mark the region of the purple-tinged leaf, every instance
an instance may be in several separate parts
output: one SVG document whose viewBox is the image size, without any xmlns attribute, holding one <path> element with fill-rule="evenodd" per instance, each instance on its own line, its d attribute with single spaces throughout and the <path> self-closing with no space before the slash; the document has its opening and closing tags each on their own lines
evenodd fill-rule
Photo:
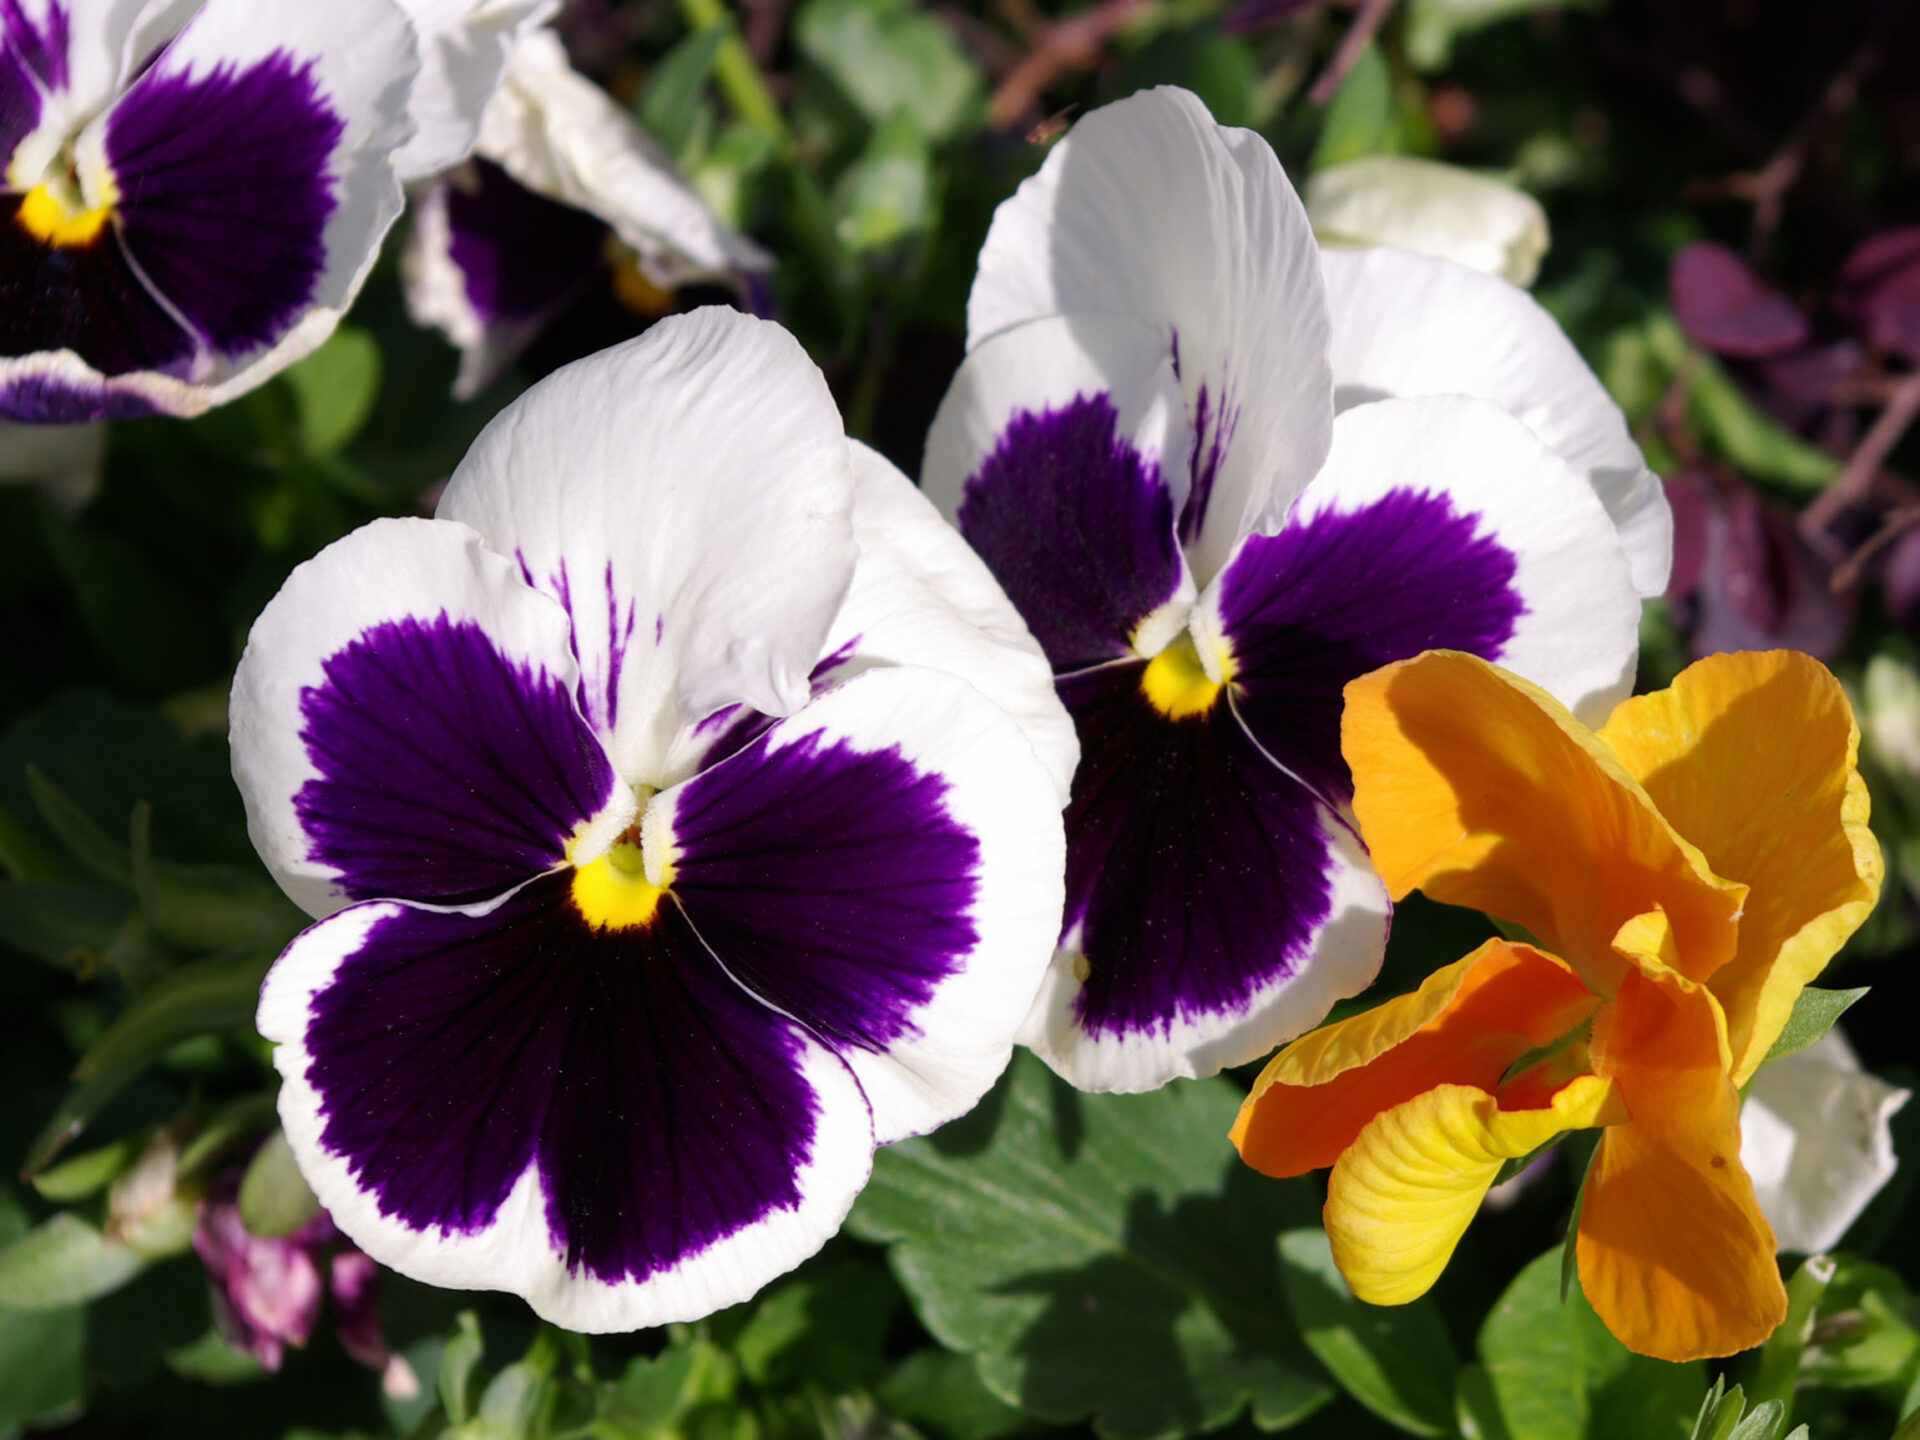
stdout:
<svg viewBox="0 0 1920 1440">
<path fill-rule="evenodd" d="M 1678 320 L 1690 338 L 1702 347 L 1729 356 L 1760 358 L 1781 355 L 1804 343 L 1809 332 L 1806 317 L 1783 295 L 1765 285 L 1749 265 L 1729 247 L 1713 242 L 1700 242 L 1684 248 L 1673 258 L 1669 278 L 1671 299 Z"/>
</svg>

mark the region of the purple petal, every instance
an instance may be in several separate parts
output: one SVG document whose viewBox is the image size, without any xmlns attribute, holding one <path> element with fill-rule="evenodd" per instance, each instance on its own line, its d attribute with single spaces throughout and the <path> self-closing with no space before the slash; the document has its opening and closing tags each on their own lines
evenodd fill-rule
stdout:
<svg viewBox="0 0 1920 1440">
<path fill-rule="evenodd" d="M 268 1370 L 278 1370 L 287 1345 L 302 1346 L 309 1340 L 320 1311 L 323 1289 L 314 1247 L 295 1238 L 267 1239 L 255 1236 L 245 1228 L 236 1201 L 238 1172 L 221 1180 L 200 1204 L 193 1243 L 210 1279 L 217 1328 L 233 1347 L 255 1357 Z"/>
<path fill-rule="evenodd" d="M 79 386 L 46 375 L 24 374 L 0 383 L 0 417 L 25 423 L 62 424 L 89 423 L 102 420 L 142 418 L 161 413 L 153 403 L 136 394 L 114 391 L 101 385 Z M 0 282 L 0 296 L 4 296 L 4 282 Z"/>
<path fill-rule="evenodd" d="M 1889 549 L 1882 574 L 1882 586 L 1888 610 L 1899 623 L 1920 633 L 1920 527 L 1908 531 Z"/>
<path fill-rule="evenodd" d="M 375 1370 L 384 1370 L 392 1356 L 380 1322 L 378 1268 L 369 1256 L 349 1244 L 334 1254 L 329 1265 L 329 1281 L 335 1329 L 343 1347 L 355 1360 Z"/>
<path fill-rule="evenodd" d="M 1834 293 L 1835 307 L 1862 330 L 1873 346 L 1900 352 L 1910 360 L 1920 361 L 1920 225 L 1881 233 L 1868 239 L 1852 252 L 1842 266 Z"/>
<path fill-rule="evenodd" d="M 0 154 L 10 155 L 39 122 L 43 90 L 65 88 L 68 16 L 60 0 L 51 3 L 45 32 L 23 9 L 19 0 L 0 0 Z"/>
<path fill-rule="evenodd" d="M 1747 486 L 1729 483 L 1705 492 L 1704 535 L 1699 582 L 1686 602 L 1676 608 L 1675 617 L 1688 636 L 1690 650 L 1697 656 L 1727 651 L 1792 648 L 1830 659 L 1844 646 L 1853 621 L 1851 598 L 1834 594 L 1830 585 L 1831 567 L 1801 538 L 1792 513 L 1767 503 Z"/>
<path fill-rule="evenodd" d="M 1728 247 L 1714 242 L 1698 242 L 1678 252 L 1672 262 L 1669 279 L 1672 303 L 1680 324 L 1696 343 L 1723 354 L 1750 358 L 1777 355 L 1803 344 L 1809 331 L 1806 318 L 1786 297 L 1764 285 L 1746 261 Z"/>
</svg>

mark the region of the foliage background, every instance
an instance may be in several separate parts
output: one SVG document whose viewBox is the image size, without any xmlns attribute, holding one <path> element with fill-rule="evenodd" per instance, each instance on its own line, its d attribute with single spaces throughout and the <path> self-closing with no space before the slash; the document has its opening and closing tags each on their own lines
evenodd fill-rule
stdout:
<svg viewBox="0 0 1920 1440">
<path fill-rule="evenodd" d="M 0 1159 L 0 1428 L 75 1437 L 592 1436 L 605 1440 L 772 1440 L 791 1435 L 987 1440 L 1058 1433 L 1126 1440 L 1284 1430 L 1303 1436 L 1456 1435 L 1532 1440 L 1689 1435 L 1715 1374 L 1790 1407 L 1815 1437 L 1887 1437 L 1920 1405 L 1920 1209 L 1905 1170 L 1855 1226 L 1835 1267 L 1800 1272 L 1791 1321 L 1763 1354 L 1683 1368 L 1627 1356 L 1559 1280 L 1575 1168 L 1564 1155 L 1507 1208 L 1482 1215 L 1430 1299 L 1396 1311 L 1356 1307 L 1317 1234 L 1318 1179 L 1272 1184 L 1241 1168 L 1223 1138 L 1245 1077 L 1181 1084 L 1149 1097 L 1080 1097 L 1024 1059 L 973 1117 L 885 1153 L 845 1235 L 754 1301 L 697 1325 L 590 1341 L 544 1328 L 512 1297 L 446 1294 L 384 1276 L 384 1324 L 424 1384 L 420 1399 L 396 1403 L 323 1332 L 270 1377 L 212 1330 L 206 1276 L 185 1242 L 195 1178 L 144 1216 L 137 1247 L 103 1233 L 108 1183 L 159 1125 L 177 1124 L 203 1179 L 269 1125 L 270 1068 L 249 1020 L 260 974 L 299 922 L 254 861 L 224 757 L 224 691 L 250 621 L 295 563 L 372 516 L 423 510 L 480 425 L 532 377 L 640 327 L 608 292 L 584 297 L 509 379 L 466 406 L 447 399 L 454 357 L 404 317 L 393 244 L 346 329 L 296 370 L 206 419 L 116 425 L 102 493 L 77 511 L 27 486 L 0 487 Z M 777 254 L 776 306 L 831 378 L 851 428 L 909 470 L 962 348 L 965 294 L 993 206 L 1036 166 L 1065 113 L 1165 81 L 1197 90 L 1222 122 L 1259 128 L 1299 182 L 1313 167 L 1383 151 L 1435 156 L 1511 178 L 1546 203 L 1556 237 L 1537 289 L 1624 404 L 1653 463 L 1755 519 L 1686 601 L 1649 615 L 1642 681 L 1659 685 L 1702 643 L 1701 613 L 1716 593 L 1764 637 L 1820 646 L 1852 687 L 1914 661 L 1920 553 L 1899 538 L 1920 446 L 1900 438 L 1865 467 L 1844 465 L 1911 372 L 1897 354 L 1873 353 L 1800 435 L 1766 416 L 1767 376 L 1691 347 L 1669 304 L 1670 258 L 1694 239 L 1724 240 L 1813 317 L 1817 336 L 1845 331 L 1832 286 L 1854 244 L 1920 214 L 1920 32 L 1906 0 L 1623 0 L 1557 9 L 1526 1 L 1103 0 L 1088 9 L 1042 0 L 761 0 L 731 15 L 715 0 L 577 0 L 566 23 L 576 56 L 666 142 L 719 209 Z M 1846 1024 L 1869 1069 L 1913 1083 L 1920 779 L 1895 745 L 1867 753 L 1891 873 L 1883 905 L 1823 984 L 1874 987 Z M 1414 901 L 1401 911 L 1383 986 L 1403 990 L 1483 937 L 1481 921 Z M 1696 1433 L 1747 1440 L 1785 1427 L 1723 1405 Z M 1901 1153 L 1920 1154 L 1920 1106 L 1895 1122 Z M 1920 743 L 1920 707 L 1883 723 Z"/>
</svg>

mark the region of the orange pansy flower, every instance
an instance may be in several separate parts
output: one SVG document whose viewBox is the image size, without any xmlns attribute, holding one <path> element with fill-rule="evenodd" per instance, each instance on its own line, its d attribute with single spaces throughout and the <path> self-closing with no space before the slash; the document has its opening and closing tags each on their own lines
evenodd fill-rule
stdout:
<svg viewBox="0 0 1920 1440">
<path fill-rule="evenodd" d="M 1432 651 L 1348 685 L 1342 747 L 1355 778 L 1355 811 L 1375 862 L 1396 901 L 1414 889 L 1521 925 L 1539 945 L 1492 940 L 1406 995 L 1293 1042 L 1260 1075 L 1231 1133 L 1245 1160 L 1265 1173 L 1285 1177 L 1332 1165 L 1325 1219 L 1336 1261 L 1361 1299 L 1392 1304 L 1417 1298 L 1436 1279 L 1501 1166 L 1571 1128 L 1604 1127 L 1580 1209 L 1577 1255 L 1582 1287 L 1597 1313 L 1630 1349 L 1671 1360 L 1730 1354 L 1761 1342 L 1786 1314 L 1773 1236 L 1740 1162 L 1739 1092 L 1784 1028 L 1797 996 L 1865 917 L 1879 894 L 1882 866 L 1855 760 L 1859 735 L 1842 688 L 1818 662 L 1795 652 L 1716 655 L 1689 668 L 1665 691 L 1625 701 L 1596 734 L 1543 691 L 1468 654 Z"/>
</svg>

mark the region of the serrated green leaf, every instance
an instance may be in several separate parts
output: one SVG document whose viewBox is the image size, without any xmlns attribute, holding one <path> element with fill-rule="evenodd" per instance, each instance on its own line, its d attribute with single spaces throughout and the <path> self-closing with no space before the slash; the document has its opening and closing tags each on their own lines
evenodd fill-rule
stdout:
<svg viewBox="0 0 1920 1440">
<path fill-rule="evenodd" d="M 251 1233 L 262 1238 L 280 1238 L 292 1235 L 316 1216 L 321 1208 L 298 1168 L 284 1131 L 275 1131 L 256 1151 L 244 1173 L 238 1195 L 238 1206 L 242 1221 Z"/>
<path fill-rule="evenodd" d="M 1370 42 L 1343 81 L 1328 107 L 1309 167 L 1315 170 L 1396 149 L 1397 113 L 1391 73 L 1377 46 Z"/>
<path fill-rule="evenodd" d="M 1823 1037 L 1849 1008 L 1868 993 L 1868 986 L 1847 990 L 1828 990 L 1809 986 L 1802 989 L 1786 1024 L 1765 1058 L 1764 1064 L 1785 1058 L 1809 1047 Z"/>
<path fill-rule="evenodd" d="M 692 32 L 675 45 L 654 65 L 635 110 L 639 122 L 677 158 L 684 163 L 688 144 L 702 124 L 703 91 L 723 43 L 734 33 L 730 23 Z M 711 124 L 710 114 L 703 123 Z"/>
<path fill-rule="evenodd" d="M 282 374 L 296 401 L 296 432 L 302 449 L 310 456 L 323 457 L 335 455 L 357 436 L 371 415 L 380 392 L 383 368 L 381 348 L 370 332 L 354 326 L 341 325 L 324 344 Z"/>
<path fill-rule="evenodd" d="M 795 16 L 794 35 L 801 50 L 814 65 L 829 75 L 871 124 L 879 125 L 899 109 L 908 110 L 921 133 L 937 143 L 953 137 L 978 103 L 982 75 L 975 61 L 944 26 L 906 0 L 807 0 Z"/>
<path fill-rule="evenodd" d="M 34 1188 L 43 1198 L 58 1204 L 68 1204 L 104 1190 L 132 1161 L 139 1152 L 143 1142 L 140 1136 L 130 1136 L 70 1159 L 32 1177 Z"/>
<path fill-rule="evenodd" d="M 63 1211 L 0 1251 L 0 1310 L 29 1311 L 55 1310 L 84 1303 L 118 1289 L 142 1269 L 143 1261 L 128 1246 L 107 1238 L 97 1228 Z"/>
<path fill-rule="evenodd" d="M 1226 1081 L 1178 1082 L 1152 1094 L 1082 1096 L 1024 1052 L 977 1111 L 933 1136 L 883 1149 L 849 1226 L 861 1238 L 892 1245 L 892 1265 L 926 1327 L 948 1348 L 978 1356 L 981 1378 L 991 1391 L 1039 1419 L 1071 1423 L 1090 1416 L 1101 1435 L 1137 1440 L 1188 1434 L 1224 1424 L 1250 1402 L 1256 1424 L 1279 1429 L 1326 1403 L 1333 1394 L 1287 1321 L 1273 1235 L 1311 1220 L 1320 1208 L 1311 1182 L 1272 1182 L 1245 1168 L 1224 1141 L 1240 1098 Z"/>
<path fill-rule="evenodd" d="M 1335 1265 L 1325 1231 L 1315 1227 L 1290 1231 L 1279 1236 L 1282 1281 L 1292 1315 L 1306 1346 L 1353 1398 L 1395 1427 L 1413 1435 L 1440 1436 L 1451 1432 L 1458 1362 L 1437 1311 L 1426 1299 L 1395 1307 L 1370 1306 L 1356 1299 Z"/>
</svg>

